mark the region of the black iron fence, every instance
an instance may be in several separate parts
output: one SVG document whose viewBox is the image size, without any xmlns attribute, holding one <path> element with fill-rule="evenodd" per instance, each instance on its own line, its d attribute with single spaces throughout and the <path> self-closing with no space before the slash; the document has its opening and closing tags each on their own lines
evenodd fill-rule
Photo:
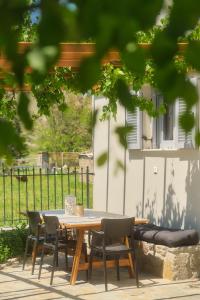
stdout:
<svg viewBox="0 0 200 300">
<path fill-rule="evenodd" d="M 72 195 L 76 196 L 77 202 L 82 203 L 85 207 L 90 208 L 92 207 L 92 199 L 93 177 L 94 173 L 90 172 L 88 167 L 83 169 L 71 168 L 60 168 L 46 169 L 30 167 L 15 167 L 13 168 L 2 168 L 0 171 L 0 226 L 9 225 L 23 220 L 23 216 L 20 212 L 28 210 L 43 210 L 60 209 L 64 208 L 64 199 L 66 195 Z"/>
</svg>

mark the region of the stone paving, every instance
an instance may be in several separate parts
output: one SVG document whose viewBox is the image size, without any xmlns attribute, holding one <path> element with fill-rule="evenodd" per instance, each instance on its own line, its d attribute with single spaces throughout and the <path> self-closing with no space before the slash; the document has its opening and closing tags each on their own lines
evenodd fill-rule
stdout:
<svg viewBox="0 0 200 300">
<path fill-rule="evenodd" d="M 184 281 L 173 281 L 165 280 L 149 275 L 140 274 L 140 288 L 137 288 L 135 284 L 135 280 L 129 278 L 127 270 L 122 267 L 120 271 L 121 280 L 117 282 L 116 277 L 115 270 L 109 270 L 108 275 L 109 289 L 108 293 L 104 291 L 104 287 L 103 270 L 93 270 L 93 278 L 89 283 L 85 281 L 85 273 L 81 271 L 76 286 L 69 286 L 69 274 L 67 273 L 60 267 L 55 271 L 53 287 L 49 285 L 50 277 L 50 268 L 48 264 L 45 264 L 40 281 L 37 279 L 38 269 L 38 265 L 36 266 L 35 275 L 31 275 L 31 268 L 30 263 L 27 265 L 25 271 L 22 271 L 22 264 L 16 261 L 13 265 L 0 269 L 0 300 L 15 300 L 24 299 L 37 300 L 41 299 L 56 300 L 64 299 L 81 300 L 98 300 L 102 299 L 109 300 L 127 300 L 131 299 L 142 300 L 174 300 L 172 299 L 180 300 L 185 299 L 190 300 L 200 300 L 200 283 L 197 279 Z"/>
</svg>

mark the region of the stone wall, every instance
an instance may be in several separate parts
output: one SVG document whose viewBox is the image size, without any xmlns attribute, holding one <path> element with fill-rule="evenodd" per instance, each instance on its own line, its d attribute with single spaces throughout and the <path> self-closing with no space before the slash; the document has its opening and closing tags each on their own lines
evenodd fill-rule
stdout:
<svg viewBox="0 0 200 300">
<path fill-rule="evenodd" d="M 192 278 L 200 278 L 200 244 L 192 246 L 178 247 L 174 248 L 170 248 L 165 246 L 152 244 L 144 242 L 141 242 L 138 248 L 138 260 L 139 270 L 150 273 L 166 279 L 175 280 L 182 280 Z"/>
</svg>

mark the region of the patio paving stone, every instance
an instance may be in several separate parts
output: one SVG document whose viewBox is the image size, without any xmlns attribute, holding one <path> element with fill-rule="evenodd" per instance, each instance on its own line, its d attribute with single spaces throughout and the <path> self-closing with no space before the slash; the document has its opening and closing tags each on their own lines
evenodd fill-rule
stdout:
<svg viewBox="0 0 200 300">
<path fill-rule="evenodd" d="M 60 267 L 54 272 L 54 281 L 53 286 L 49 286 L 50 278 L 50 267 L 45 263 L 41 278 L 40 280 L 37 279 L 38 269 L 38 265 L 36 266 L 35 275 L 31 275 L 31 266 L 30 261 L 23 272 L 21 263 L 17 262 L 0 270 L 0 300 L 17 300 L 21 299 L 38 300 L 59 300 L 63 299 L 82 300 L 98 300 L 102 299 L 109 300 L 127 300 L 131 299 L 142 300 L 185 300 L 200 300 L 200 281 L 196 279 L 181 281 L 171 281 L 144 274 L 140 274 L 140 282 L 141 286 L 138 290 L 135 284 L 135 280 L 129 278 L 127 270 L 122 268 L 120 269 L 121 280 L 117 282 L 114 268 L 108 272 L 108 290 L 107 294 L 104 290 L 104 285 L 103 270 L 94 270 L 91 282 L 85 282 L 85 272 L 81 272 L 76 285 L 72 286 L 69 285 L 69 274 L 67 273 Z M 47 263 L 49 258 L 45 258 Z"/>
</svg>

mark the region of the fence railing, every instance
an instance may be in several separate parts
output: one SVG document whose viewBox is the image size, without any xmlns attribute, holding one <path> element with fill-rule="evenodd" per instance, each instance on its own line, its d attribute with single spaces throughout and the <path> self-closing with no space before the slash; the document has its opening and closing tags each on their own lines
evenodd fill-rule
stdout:
<svg viewBox="0 0 200 300">
<path fill-rule="evenodd" d="M 64 197 L 67 195 L 72 195 L 76 196 L 77 202 L 82 203 L 85 207 L 90 208 L 92 207 L 93 172 L 89 172 L 89 168 L 84 169 L 70 168 L 60 168 L 46 169 L 30 167 L 15 167 L 7 169 L 3 168 L 0 171 L 0 226 L 9 225 L 23 220 L 23 215 L 19 213 L 28 210 L 43 210 L 60 209 L 64 208 Z"/>
</svg>

